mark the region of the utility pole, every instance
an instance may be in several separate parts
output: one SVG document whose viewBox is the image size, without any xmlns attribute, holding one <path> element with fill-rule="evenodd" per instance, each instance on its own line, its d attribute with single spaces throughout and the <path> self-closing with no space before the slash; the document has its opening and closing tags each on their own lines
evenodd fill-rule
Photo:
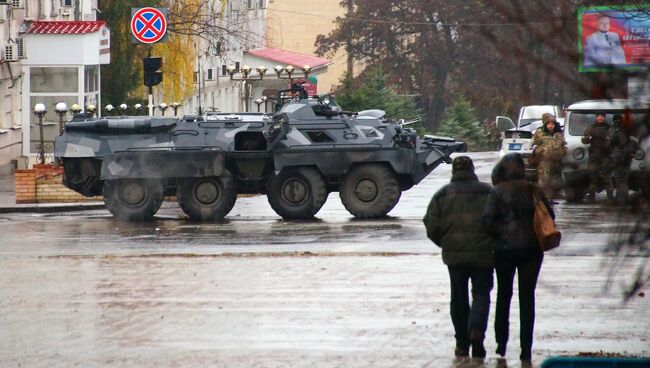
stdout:
<svg viewBox="0 0 650 368">
<path fill-rule="evenodd" d="M 354 77 L 353 72 L 354 72 L 353 68 L 354 64 L 352 54 L 352 36 L 350 33 L 348 36 L 346 48 L 347 56 L 347 73 L 350 79 Z M 353 13 L 353 0 L 347 0 L 346 6 L 347 8 L 347 12 L 346 17 L 350 18 Z"/>
<path fill-rule="evenodd" d="M 201 85 L 202 80 L 201 75 L 201 66 L 200 61 L 201 57 L 200 52 L 197 57 L 198 70 L 197 72 L 198 92 L 198 115 L 202 117 L 202 104 Z"/>
</svg>

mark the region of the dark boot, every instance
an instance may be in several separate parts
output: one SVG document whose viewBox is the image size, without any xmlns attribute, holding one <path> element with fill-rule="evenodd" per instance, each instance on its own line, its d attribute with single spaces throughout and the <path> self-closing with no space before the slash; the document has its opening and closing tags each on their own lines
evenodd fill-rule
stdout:
<svg viewBox="0 0 650 368">
<path fill-rule="evenodd" d="M 497 345 L 496 354 L 497 354 L 501 356 L 501 357 L 505 357 L 506 353 L 506 344 L 499 344 Z"/>
<path fill-rule="evenodd" d="M 455 350 L 454 352 L 456 357 L 468 357 L 469 355 L 469 348 L 459 347 L 461 346 L 456 346 Z"/>
<path fill-rule="evenodd" d="M 484 333 L 478 330 L 472 330 L 470 334 L 471 343 L 472 347 L 472 357 L 477 358 L 485 358 L 486 354 L 486 351 L 483 344 L 484 338 Z"/>
</svg>

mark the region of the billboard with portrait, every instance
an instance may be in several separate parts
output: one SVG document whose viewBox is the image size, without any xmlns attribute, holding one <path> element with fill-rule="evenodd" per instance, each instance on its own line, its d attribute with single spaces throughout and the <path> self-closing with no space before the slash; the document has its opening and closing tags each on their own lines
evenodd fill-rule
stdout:
<svg viewBox="0 0 650 368">
<path fill-rule="evenodd" d="M 618 70 L 634 70 L 650 66 L 650 5 L 633 5 L 629 6 L 600 6 L 580 8 L 578 12 L 578 23 L 579 27 L 578 40 L 579 68 L 580 72 L 596 72 Z"/>
</svg>

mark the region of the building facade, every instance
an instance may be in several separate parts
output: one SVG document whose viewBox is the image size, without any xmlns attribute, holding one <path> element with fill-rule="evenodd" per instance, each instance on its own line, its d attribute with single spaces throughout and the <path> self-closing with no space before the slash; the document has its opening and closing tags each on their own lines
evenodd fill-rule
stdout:
<svg viewBox="0 0 650 368">
<path fill-rule="evenodd" d="M 291 0 L 216 0 L 211 9 L 216 9 L 220 27 L 223 31 L 210 40 L 202 39 L 199 43 L 194 97 L 183 101 L 183 111 L 187 114 L 198 114 L 200 105 L 202 111 L 238 112 L 245 111 L 272 111 L 272 105 L 269 101 L 278 89 L 286 88 L 289 84 L 286 66 L 293 67 L 292 81 L 304 77 L 303 66 L 309 65 L 308 83 L 318 82 L 314 90 L 320 93 L 328 92 L 336 85 L 346 69 L 347 59 L 345 53 L 338 52 L 332 60 L 316 57 L 314 43 L 317 35 L 330 33 L 334 26 L 334 19 L 344 14 L 344 9 L 340 7 L 339 1 L 329 1 L 307 0 L 311 8 L 303 2 Z M 248 78 L 243 78 L 241 71 L 246 66 L 252 68 Z M 256 70 L 260 65 L 267 69 L 262 80 Z M 234 78 L 230 78 L 227 66 L 235 66 Z M 285 69 L 279 78 L 274 69 L 279 66 Z"/>
<path fill-rule="evenodd" d="M 83 106 L 90 98 L 99 103 L 100 64 L 108 63 L 110 55 L 110 32 L 101 21 L 96 23 L 97 1 L 63 0 L 46 1 L 42 0 L 7 0 L 0 3 L 0 165 L 14 162 L 20 167 L 27 167 L 37 160 L 41 144 L 40 127 L 32 111 L 35 103 L 43 103 L 48 111 L 43 118 L 43 135 L 44 147 L 51 151 L 53 138 L 58 132 L 59 117 L 55 113 L 54 107 L 57 102 L 66 102 L 69 107 L 74 103 Z M 64 118 L 70 118 L 69 112 Z"/>
<path fill-rule="evenodd" d="M 273 47 L 303 54 L 314 54 L 316 49 L 315 42 L 318 35 L 327 35 L 334 30 L 336 17 L 344 17 L 347 10 L 341 4 L 340 0 L 325 1 L 321 0 L 268 0 L 266 17 L 265 43 L 267 47 Z M 330 59 L 330 64 L 327 71 L 318 78 L 318 92 L 329 92 L 339 85 L 341 79 L 348 70 L 348 58 L 345 50 L 338 50 Z M 361 69 L 359 64 L 354 64 L 352 68 L 352 74 L 356 76 Z"/>
</svg>

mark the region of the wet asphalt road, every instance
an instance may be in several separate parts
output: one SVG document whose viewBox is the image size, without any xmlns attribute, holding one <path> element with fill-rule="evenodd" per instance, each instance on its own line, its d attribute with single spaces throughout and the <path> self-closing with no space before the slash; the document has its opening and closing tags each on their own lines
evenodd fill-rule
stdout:
<svg viewBox="0 0 650 368">
<path fill-rule="evenodd" d="M 449 180 L 451 168 L 445 164 L 405 194 L 386 220 L 354 220 L 341 205 L 337 192 L 331 195 L 315 221 L 287 222 L 275 215 L 263 196 L 240 198 L 224 223 L 204 224 L 189 222 L 174 203 L 164 204 L 153 223 L 137 224 L 117 222 L 106 210 L 51 214 L 13 214 L 0 216 L 0 366 L 52 367 L 59 366 L 202 367 L 206 366 L 243 367 L 377 367 L 518 366 L 518 308 L 514 298 L 511 316 L 511 340 L 506 361 L 495 360 L 491 322 L 486 341 L 489 356 L 484 362 L 453 359 L 453 331 L 448 314 L 448 277 L 438 249 L 427 240 L 421 220 L 431 195 Z M 650 311 L 648 297 L 637 296 L 624 305 L 621 300 L 621 286 L 630 280 L 637 265 L 649 260 L 636 258 L 611 277 L 613 288 L 604 291 L 613 258 L 606 253 L 608 241 L 619 225 L 619 215 L 608 208 L 596 205 L 559 203 L 555 209 L 565 242 L 545 258 L 538 288 L 534 362 L 538 366 L 546 356 L 601 351 L 650 356 Z M 497 153 L 473 154 L 479 177 L 487 181 Z"/>
</svg>

